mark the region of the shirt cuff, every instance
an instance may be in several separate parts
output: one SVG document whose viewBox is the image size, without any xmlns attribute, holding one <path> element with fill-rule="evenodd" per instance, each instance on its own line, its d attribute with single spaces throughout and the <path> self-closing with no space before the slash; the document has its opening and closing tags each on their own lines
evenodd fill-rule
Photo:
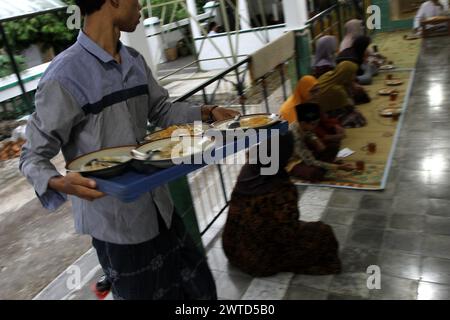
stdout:
<svg viewBox="0 0 450 320">
<path fill-rule="evenodd" d="M 189 107 L 186 115 L 187 117 L 187 123 L 191 123 L 197 121 L 202 121 L 202 115 L 201 111 L 202 107 L 200 106 L 194 105 L 196 106 L 191 106 Z"/>
<path fill-rule="evenodd" d="M 52 212 L 56 211 L 59 207 L 60 207 L 67 201 L 67 197 L 66 195 L 50 189 L 48 191 L 41 195 L 40 195 L 36 193 L 36 194 L 41 203 L 44 208 Z"/>
<path fill-rule="evenodd" d="M 34 185 L 36 194 L 41 203 L 43 207 L 50 211 L 54 211 L 56 210 L 67 201 L 67 195 L 64 194 L 49 188 L 48 185 L 49 181 L 51 178 L 60 176 L 59 172 L 55 170 L 51 169 L 47 169 L 40 172 L 38 182 Z"/>
</svg>

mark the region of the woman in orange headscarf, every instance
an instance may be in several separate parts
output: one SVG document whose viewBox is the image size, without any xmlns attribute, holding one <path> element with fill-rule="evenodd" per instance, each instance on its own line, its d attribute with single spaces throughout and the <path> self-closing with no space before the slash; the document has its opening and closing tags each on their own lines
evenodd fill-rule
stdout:
<svg viewBox="0 0 450 320">
<path fill-rule="evenodd" d="M 300 104 L 304 103 L 310 100 L 312 95 L 311 92 L 318 84 L 318 80 L 312 76 L 308 75 L 301 78 L 298 82 L 293 94 L 281 107 L 279 112 L 282 118 L 289 122 L 290 124 L 297 121 L 296 106 Z"/>
<path fill-rule="evenodd" d="M 316 100 L 316 95 L 319 88 L 318 86 L 319 82 L 314 76 L 306 75 L 299 80 L 293 94 L 281 107 L 279 112 L 282 118 L 289 122 L 291 124 L 297 121 L 296 105 L 297 105 Z M 330 143 L 339 143 L 345 136 L 345 129 L 341 127 L 337 119 L 330 118 L 324 113 L 322 113 L 320 123 L 315 130 L 316 135 L 320 138 L 324 145 L 328 145 Z"/>
</svg>

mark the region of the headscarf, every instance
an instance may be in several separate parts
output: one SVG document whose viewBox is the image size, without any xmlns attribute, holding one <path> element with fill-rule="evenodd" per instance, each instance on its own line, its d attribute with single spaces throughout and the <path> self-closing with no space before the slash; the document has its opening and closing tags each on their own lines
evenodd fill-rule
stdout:
<svg viewBox="0 0 450 320">
<path fill-rule="evenodd" d="M 334 59 L 337 48 L 338 43 L 336 37 L 328 35 L 322 37 L 317 41 L 315 57 L 314 67 L 329 66 L 336 66 L 335 59 Z"/>
<path fill-rule="evenodd" d="M 250 164 L 248 163 L 244 165 L 238 177 L 234 192 L 246 195 L 263 195 L 280 189 L 280 186 L 290 183 L 289 177 L 285 169 L 292 155 L 294 148 L 294 140 L 291 132 L 287 133 L 289 134 L 279 136 L 279 153 L 274 155 L 271 148 L 271 141 L 267 140 L 269 153 L 271 157 L 278 156 L 279 162 L 279 169 L 276 175 L 261 175 L 261 168 L 267 165 L 262 165 L 258 159 L 257 164 Z"/>
<path fill-rule="evenodd" d="M 346 34 L 340 45 L 340 51 L 342 51 L 352 46 L 355 39 L 359 36 L 360 36 L 364 34 L 363 24 L 362 20 L 354 19 L 349 21 L 345 24 L 345 26 Z"/>
<path fill-rule="evenodd" d="M 319 78 L 317 101 L 320 106 L 321 106 L 322 112 L 327 112 L 349 106 L 351 103 L 351 98 L 347 90 L 352 84 L 355 79 L 358 68 L 358 65 L 349 61 L 344 61 L 339 63 L 334 71 L 328 72 Z"/>
<path fill-rule="evenodd" d="M 282 118 L 291 123 L 297 121 L 297 116 L 296 112 L 295 107 L 300 104 L 306 102 L 310 100 L 311 96 L 310 92 L 318 83 L 317 79 L 312 76 L 308 75 L 301 78 L 298 82 L 294 91 L 293 95 L 286 100 L 286 101 L 281 107 L 279 112 Z"/>
<path fill-rule="evenodd" d="M 354 41 L 352 47 L 346 49 L 339 54 L 336 60 L 338 64 L 343 61 L 351 61 L 357 63 L 360 67 L 364 62 L 365 54 L 368 48 L 371 43 L 371 38 L 367 36 L 358 36 Z"/>
</svg>

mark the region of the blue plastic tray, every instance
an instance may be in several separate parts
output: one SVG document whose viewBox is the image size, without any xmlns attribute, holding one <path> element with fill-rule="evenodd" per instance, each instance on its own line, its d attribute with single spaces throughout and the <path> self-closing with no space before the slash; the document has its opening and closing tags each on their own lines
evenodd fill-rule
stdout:
<svg viewBox="0 0 450 320">
<path fill-rule="evenodd" d="M 97 181 L 98 189 L 106 194 L 119 199 L 124 202 L 131 202 L 136 200 L 143 194 L 186 175 L 207 165 L 205 162 L 204 164 L 189 165 L 187 164 L 179 165 L 166 169 L 161 169 L 155 168 L 154 172 L 146 174 L 139 173 L 131 169 L 119 176 L 109 179 L 105 179 L 93 178 Z M 247 137 L 224 145 L 215 149 L 215 159 L 221 159 L 250 147 L 251 137 Z M 278 134 L 286 134 L 288 130 L 288 123 L 284 121 L 268 129 L 267 137 Z M 263 141 L 265 137 L 261 136 L 258 132 L 256 135 L 258 142 Z M 245 143 L 241 142 L 245 139 Z"/>
</svg>

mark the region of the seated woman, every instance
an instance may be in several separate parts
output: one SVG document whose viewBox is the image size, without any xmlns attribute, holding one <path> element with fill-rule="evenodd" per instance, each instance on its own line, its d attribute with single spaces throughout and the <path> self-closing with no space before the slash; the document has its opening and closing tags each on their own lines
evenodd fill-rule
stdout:
<svg viewBox="0 0 450 320">
<path fill-rule="evenodd" d="M 315 77 L 318 78 L 327 72 L 334 70 L 336 65 L 335 58 L 337 50 L 338 42 L 337 38 L 334 36 L 324 36 L 317 40 L 315 57 L 314 68 Z"/>
<path fill-rule="evenodd" d="M 336 118 L 344 128 L 354 128 L 366 126 L 367 122 L 362 114 L 355 110 L 354 91 L 354 82 L 358 68 L 357 64 L 349 61 L 343 61 L 337 65 L 336 69 L 325 74 L 319 78 L 318 90 L 317 95 L 316 102 L 320 105 L 321 111 L 331 118 Z"/>
<path fill-rule="evenodd" d="M 280 116 L 291 124 L 297 121 L 297 117 L 296 106 L 298 105 L 315 99 L 317 89 L 318 81 L 315 77 L 307 75 L 301 78 L 298 82 L 293 94 L 281 107 L 279 112 Z M 321 113 L 321 120 L 315 131 L 317 135 L 322 141 L 324 144 L 333 143 L 339 143 L 345 136 L 345 129 L 340 125 L 339 120 L 328 117 L 325 113 Z"/>
<path fill-rule="evenodd" d="M 291 124 L 290 129 L 293 135 L 295 144 L 294 147 L 294 152 L 289 162 L 287 169 L 290 175 L 300 179 L 315 182 L 322 181 L 328 170 L 353 170 L 353 167 L 349 165 L 340 165 L 334 164 L 338 152 L 340 148 L 340 143 L 338 142 L 325 145 L 317 136 L 314 132 L 320 120 L 320 106 L 314 103 L 306 103 L 297 106 L 297 112 L 298 122 Z"/>
<path fill-rule="evenodd" d="M 345 35 L 340 45 L 339 51 L 341 52 L 353 46 L 354 40 L 358 37 L 364 35 L 364 31 L 363 22 L 362 20 L 354 19 L 349 21 L 345 24 Z"/>
<path fill-rule="evenodd" d="M 358 36 L 354 41 L 352 46 L 340 52 L 336 59 L 337 64 L 344 61 L 350 61 L 356 63 L 359 67 L 357 75 L 357 82 L 362 85 L 368 85 L 372 83 L 372 79 L 378 72 L 378 67 L 374 64 L 368 62 L 368 58 L 370 53 L 368 49 L 371 42 L 370 37 L 364 36 Z"/>
<path fill-rule="evenodd" d="M 284 168 L 292 154 L 293 146 L 292 135 L 280 136 L 280 151 L 275 156 L 279 156 L 280 164 L 278 174 L 271 176 L 260 175 L 263 166 L 259 160 L 256 164 L 247 164 L 243 167 L 231 197 L 229 212 L 222 238 L 224 251 L 231 264 L 252 276 L 257 277 L 271 276 L 281 272 L 290 272 L 299 274 L 318 275 L 336 274 L 341 272 L 341 264 L 338 254 L 338 243 L 331 227 L 321 222 L 314 222 L 310 223 L 299 221 L 298 196 L 296 187 L 290 180 Z"/>
</svg>

